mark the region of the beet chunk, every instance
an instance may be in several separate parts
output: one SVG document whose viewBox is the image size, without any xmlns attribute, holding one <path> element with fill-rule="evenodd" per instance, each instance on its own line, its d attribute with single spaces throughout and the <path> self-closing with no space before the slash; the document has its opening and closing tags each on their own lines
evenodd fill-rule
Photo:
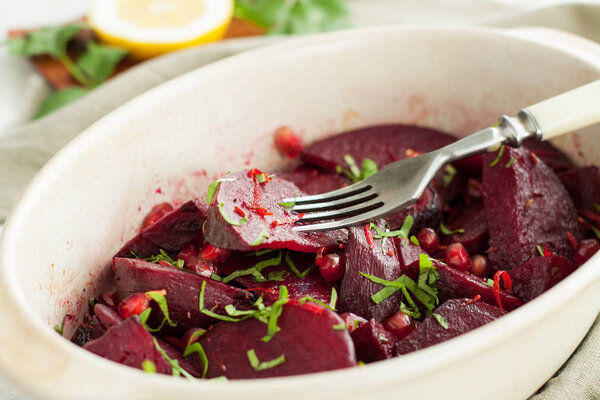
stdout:
<svg viewBox="0 0 600 400">
<path fill-rule="evenodd" d="M 450 236 L 449 243 L 461 243 L 467 250 L 471 254 L 476 254 L 482 252 L 487 248 L 488 238 L 488 231 L 483 203 L 479 201 L 473 203 L 470 207 L 464 208 L 454 221 L 448 222 L 447 227 L 451 230 L 463 229 L 464 233 L 457 233 Z"/>
<path fill-rule="evenodd" d="M 499 162 L 492 166 L 497 156 L 496 152 L 484 155 L 483 174 L 481 189 L 483 196 L 487 224 L 489 232 L 489 259 L 496 268 L 506 270 L 515 268 L 537 254 L 536 246 L 541 245 L 558 254 L 569 258 L 573 256 L 574 251 L 567 238 L 566 232 L 572 233 L 578 242 L 583 237 L 573 202 L 553 171 L 540 160 L 533 158 L 528 150 L 523 148 L 515 149 L 507 146 Z"/>
<path fill-rule="evenodd" d="M 339 303 L 340 312 L 351 312 L 366 318 L 381 321 L 398 310 L 400 303 L 400 291 L 377 305 L 372 301 L 371 296 L 384 287 L 373 282 L 360 274 L 361 272 L 387 280 L 396 280 L 402 273 L 402 269 L 396 256 L 386 254 L 391 250 L 393 254 L 397 253 L 393 240 L 386 240 L 386 249 L 382 251 L 382 239 L 374 239 L 372 248 L 365 234 L 364 228 L 354 227 L 349 229 L 349 238 L 345 248 L 346 266 L 346 271 L 341 283 Z M 384 222 L 379 221 L 378 226 L 385 226 Z"/>
<path fill-rule="evenodd" d="M 459 271 L 450 267 L 443 263 L 433 260 L 433 262 L 440 276 L 437 286 L 440 302 L 450 299 L 468 297 L 472 298 L 479 294 L 482 301 L 491 305 L 497 305 L 492 287 L 488 286 L 482 279 L 471 274 Z M 501 289 L 500 295 L 502 306 L 507 310 L 512 310 L 518 307 L 523 303 L 517 298 Z"/>
<path fill-rule="evenodd" d="M 438 226 L 441 220 L 443 204 L 443 200 L 436 190 L 432 186 L 428 186 L 425 190 L 422 196 L 412 205 L 402 210 L 386 215 L 386 221 L 389 223 L 392 230 L 399 229 L 408 215 L 412 216 L 414 221 L 413 228 L 413 232 L 417 232 L 422 226 Z"/>
<path fill-rule="evenodd" d="M 393 357 L 393 350 L 397 340 L 394 335 L 386 330 L 382 324 L 371 318 L 368 322 L 357 328 L 350 334 L 355 345 L 357 359 L 367 363 L 387 359 Z"/>
<path fill-rule="evenodd" d="M 337 166 L 348 167 L 343 157 L 347 154 L 353 157 L 359 166 L 365 158 L 370 158 L 381 168 L 389 163 L 403 159 L 407 157 L 407 150 L 423 153 L 432 151 L 454 142 L 455 138 L 442 132 L 413 126 L 399 125 L 381 125 L 353 130 L 318 141 L 305 148 L 302 154 L 302 159 L 306 162 L 333 172 Z"/>
<path fill-rule="evenodd" d="M 524 302 L 527 302 L 538 296 L 548 290 L 577 269 L 576 265 L 564 257 L 554 254 L 548 257 L 538 256 L 530 259 L 518 267 L 508 272 L 512 280 L 513 293 Z"/>
<path fill-rule="evenodd" d="M 229 379 L 259 378 L 295 375 L 351 367 L 356 365 L 356 358 L 353 344 L 347 329 L 334 329 L 334 327 L 344 325 L 344 321 L 335 313 L 313 303 L 300 304 L 291 299 L 283 308 L 277 324 L 280 329 L 268 343 L 261 340 L 267 333 L 267 325 L 253 318 L 238 322 L 222 322 L 210 327 L 207 332 L 200 340 L 209 361 L 207 378 L 225 376 Z M 272 361 L 283 355 L 286 361 L 276 366 L 257 371 L 250 364 L 247 351 L 254 350 L 260 362 Z"/>
<path fill-rule="evenodd" d="M 595 205 L 600 203 L 600 177 L 598 168 L 594 166 L 583 168 L 574 168 L 558 173 L 559 178 L 571 196 L 576 206 L 579 208 L 595 211 Z"/>
<path fill-rule="evenodd" d="M 225 314 L 224 307 L 230 303 L 238 309 L 246 309 L 252 305 L 252 295 L 245 291 L 220 282 L 176 269 L 178 268 L 156 264 L 137 259 L 116 258 L 114 261 L 115 279 L 118 293 L 120 298 L 124 298 L 133 293 L 165 289 L 170 319 L 178 324 L 174 327 L 166 323 L 159 333 L 165 335 L 182 333 L 190 327 L 207 327 L 216 321 L 199 311 L 199 294 L 202 283 L 206 281 L 206 287 L 204 301 L 207 308 L 217 306 L 214 312 Z M 148 323 L 152 328 L 158 326 L 163 319 L 163 315 L 156 304 L 152 302 L 152 310 Z"/>
<path fill-rule="evenodd" d="M 97 319 L 102 326 L 106 329 L 114 325 L 117 325 L 124 320 L 122 319 L 116 311 L 109 307 L 105 305 L 99 303 L 94 306 L 94 314 Z"/>
<path fill-rule="evenodd" d="M 447 300 L 433 312 L 445 318 L 448 326 L 446 330 L 432 315 L 428 315 L 422 323 L 417 326 L 415 330 L 398 343 L 395 348 L 396 354 L 405 354 L 434 345 L 455 337 L 479 327 L 496 319 L 506 314 L 506 311 L 498 307 L 490 305 L 484 302 L 467 303 L 471 300 L 465 298 L 459 299 Z"/>
<path fill-rule="evenodd" d="M 276 176 L 287 180 L 293 183 L 302 191 L 310 195 L 315 194 L 328 192 L 351 184 L 351 181 L 343 175 L 306 165 L 302 165 L 292 171 L 276 173 Z"/>
<path fill-rule="evenodd" d="M 132 239 L 123 246 L 118 252 L 115 257 L 132 257 L 132 251 L 142 258 L 150 257 L 159 254 L 160 249 L 170 252 L 177 252 L 193 240 L 202 240 L 197 236 L 202 236 L 202 226 L 206 218 L 207 212 L 207 205 L 205 199 L 196 199 L 187 202 L 174 211 L 161 218 L 149 226 L 143 229 Z"/>
<path fill-rule="evenodd" d="M 117 325 L 108 328 L 105 334 L 99 338 L 85 344 L 84 348 L 100 356 L 127 366 L 142 369 L 142 364 L 144 360 L 148 360 L 154 363 L 157 373 L 170 374 L 172 369 L 171 366 L 156 348 L 151 335 L 139 321 L 138 317 L 133 316 Z"/>
<path fill-rule="evenodd" d="M 280 285 L 287 286 L 289 299 L 298 299 L 308 296 L 329 304 L 331 297 L 333 285 L 325 281 L 316 268 L 303 277 L 296 276 L 285 261 L 287 257 L 301 274 L 315 264 L 315 255 L 308 253 L 300 253 L 277 250 L 264 255 L 256 257 L 245 253 L 237 253 L 231 256 L 220 268 L 220 272 L 225 276 L 239 270 L 246 270 L 269 261 L 274 263 L 278 261 L 277 265 L 264 268 L 261 272 L 262 276 L 269 280 L 263 281 L 257 281 L 251 274 L 238 277 L 234 281 L 245 288 L 249 288 L 258 294 L 262 293 L 265 300 L 274 301 L 278 299 L 278 289 Z"/>
<path fill-rule="evenodd" d="M 524 147 L 531 152 L 535 154 L 536 157 L 540 159 L 555 172 L 557 173 L 564 170 L 572 168 L 575 166 L 567 155 L 558 149 L 551 143 L 547 141 L 528 141 L 524 143 Z"/>
<path fill-rule="evenodd" d="M 208 216 L 205 228 L 205 239 L 213 245 L 229 249 L 245 251 L 267 248 L 286 248 L 297 251 L 313 252 L 322 247 L 333 248 L 346 241 L 347 234 L 346 229 L 326 232 L 296 232 L 292 230 L 297 216 L 278 204 L 285 198 L 292 198 L 303 194 L 294 184 L 283 179 L 275 177 L 263 183 L 259 183 L 253 175 L 252 169 L 228 174 L 226 179 L 236 179 L 232 181 L 222 181 L 209 207 Z"/>
</svg>

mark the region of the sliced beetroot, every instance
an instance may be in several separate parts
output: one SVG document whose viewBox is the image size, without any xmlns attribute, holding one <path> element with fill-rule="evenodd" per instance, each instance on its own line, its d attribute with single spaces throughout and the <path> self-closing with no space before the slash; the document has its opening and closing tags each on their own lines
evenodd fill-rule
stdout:
<svg viewBox="0 0 600 400">
<path fill-rule="evenodd" d="M 569 193 L 575 204 L 579 208 L 595 211 L 595 204 L 600 204 L 600 175 L 597 167 L 592 166 L 584 168 L 574 168 L 558 173 L 558 176 Z"/>
<path fill-rule="evenodd" d="M 343 314 L 339 314 L 339 315 L 344 321 L 348 330 L 351 333 L 359 327 L 369 322 L 365 319 L 359 316 L 352 313 L 341 313 Z"/>
<path fill-rule="evenodd" d="M 161 349 L 166 353 L 169 358 L 178 362 L 179 366 L 191 375 L 197 378 L 201 378 L 202 374 L 201 370 L 198 369 L 197 364 L 183 357 L 182 353 L 176 348 L 164 340 L 156 338 Z"/>
<path fill-rule="evenodd" d="M 488 323 L 506 314 L 506 311 L 495 306 L 490 305 L 484 302 L 470 302 L 469 298 L 448 300 L 438 307 L 434 312 L 438 315 L 444 318 L 447 323 L 447 330 L 432 314 L 425 318 L 423 322 L 419 324 L 413 332 L 397 343 L 395 350 L 396 354 L 405 354 L 437 344 L 465 333 Z"/>
<path fill-rule="evenodd" d="M 230 379 L 260 378 L 303 374 L 351 367 L 356 365 L 356 358 L 353 344 L 347 329 L 338 329 L 345 323 L 337 314 L 313 303 L 301 305 L 291 299 L 283 308 L 276 325 L 281 329 L 267 343 L 261 339 L 267 334 L 267 325 L 253 318 L 238 322 L 222 322 L 212 326 L 200 340 L 209 361 L 207 378 L 225 376 Z M 271 361 L 283 355 L 286 361 L 276 366 L 258 371 L 250 365 L 248 354 L 253 349 L 260 362 Z"/>
<path fill-rule="evenodd" d="M 230 303 L 238 309 L 246 309 L 252 305 L 252 295 L 245 291 L 217 281 L 179 270 L 175 267 L 160 265 L 137 259 L 116 258 L 114 261 L 115 279 L 119 297 L 124 298 L 135 292 L 144 292 L 165 289 L 170 319 L 178 324 L 174 328 L 166 322 L 160 332 L 164 335 L 182 333 L 190 327 L 206 327 L 217 321 L 199 311 L 199 293 L 203 282 L 206 282 L 206 286 L 204 299 L 205 307 L 211 308 L 215 307 L 213 311 L 220 314 L 225 314 L 224 307 Z M 156 304 L 152 301 L 152 310 L 148 323 L 151 327 L 159 326 L 164 316 Z"/>
<path fill-rule="evenodd" d="M 432 186 L 428 186 L 425 190 L 422 196 L 412 205 L 402 210 L 386 215 L 386 220 L 389 224 L 392 230 L 399 229 L 408 215 L 412 216 L 414 221 L 413 228 L 414 234 L 423 226 L 438 226 L 442 216 L 443 200 L 436 190 Z"/>
<path fill-rule="evenodd" d="M 488 237 L 488 231 L 484 206 L 482 201 L 476 201 L 469 206 L 463 209 L 458 215 L 454 221 L 451 221 L 445 226 L 452 231 L 461 229 L 465 232 L 451 235 L 449 239 L 449 243 L 461 243 L 470 254 L 477 254 L 487 249 Z"/>
<path fill-rule="evenodd" d="M 117 325 L 124 320 L 122 319 L 116 311 L 109 307 L 99 303 L 94 306 L 94 315 L 97 319 L 100 324 L 106 329 L 112 326 Z"/>
<path fill-rule="evenodd" d="M 360 272 L 386 280 L 396 280 L 403 272 L 396 255 L 394 240 L 387 240 L 382 250 L 382 239 L 372 239 L 372 231 L 368 230 L 371 238 L 367 238 L 364 227 L 349 228 L 349 238 L 345 247 L 346 271 L 341 283 L 339 302 L 339 311 L 344 312 L 351 312 L 365 318 L 381 321 L 398 310 L 400 303 L 400 292 L 377 304 L 372 301 L 371 297 L 384 287 L 373 282 L 360 274 Z M 379 222 L 379 226 L 385 226 L 384 222 Z M 392 251 L 392 255 L 388 255 L 388 251 Z"/>
<path fill-rule="evenodd" d="M 408 275 L 411 279 L 415 280 L 418 278 L 419 270 L 419 260 L 420 254 L 427 254 L 421 247 L 416 245 L 409 240 L 401 237 L 395 237 L 394 241 L 397 252 L 397 257 L 404 274 Z"/>
<path fill-rule="evenodd" d="M 516 149 L 506 146 L 502 156 L 496 164 L 497 153 L 488 153 L 484 157 L 482 185 L 481 186 L 489 235 L 489 245 L 488 256 L 493 265 L 502 270 L 510 270 L 517 267 L 530 258 L 537 255 L 537 245 L 546 246 L 551 251 L 569 258 L 573 256 L 574 251 L 565 234 L 569 231 L 579 241 L 583 236 L 581 228 L 578 223 L 576 209 L 570 197 L 554 172 L 540 160 L 533 157 L 527 149 L 522 148 Z"/>
<path fill-rule="evenodd" d="M 524 147 L 531 152 L 534 153 L 536 158 L 540 159 L 555 172 L 558 172 L 575 167 L 573 163 L 566 154 L 561 151 L 548 141 L 529 141 L 524 143 Z"/>
<path fill-rule="evenodd" d="M 371 318 L 368 322 L 355 329 L 351 334 L 352 339 L 355 347 L 357 359 L 366 363 L 387 359 L 393 357 L 393 350 L 397 340 L 395 336 L 384 328 L 382 324 Z"/>
<path fill-rule="evenodd" d="M 292 230 L 295 222 L 298 218 L 296 214 L 289 211 L 286 207 L 279 205 L 285 198 L 292 198 L 303 195 L 293 183 L 277 177 L 260 184 L 251 171 L 245 170 L 227 175 L 227 179 L 236 179 L 221 182 L 208 211 L 208 216 L 204 231 L 206 240 L 213 245 L 229 249 L 245 251 L 267 248 L 284 248 L 305 252 L 314 252 L 321 247 L 337 248 L 339 244 L 345 242 L 347 235 L 346 230 L 340 230 L 324 232 L 297 232 Z"/>
<path fill-rule="evenodd" d="M 451 299 L 467 297 L 472 298 L 479 294 L 482 301 L 491 305 L 497 305 L 494 293 L 493 288 L 484 283 L 484 280 L 474 275 L 451 268 L 445 264 L 434 260 L 433 262 L 440 276 L 440 278 L 437 284 L 439 298 L 441 302 Z M 510 311 L 518 307 L 522 304 L 518 298 L 502 290 L 500 290 L 500 297 L 503 308 Z"/>
<path fill-rule="evenodd" d="M 542 256 L 534 257 L 509 272 L 512 282 L 513 293 L 525 303 L 540 295 L 555 285 L 576 270 L 577 266 L 572 262 L 564 257 L 554 254 L 547 257 Z"/>
<path fill-rule="evenodd" d="M 286 256 L 298 271 L 301 274 L 315 264 L 315 254 L 291 252 L 277 250 L 261 256 L 253 256 L 247 253 L 234 253 L 220 268 L 221 275 L 225 276 L 240 270 L 246 270 L 268 261 L 281 260 L 275 265 L 262 269 L 261 274 L 268 281 L 257 281 L 251 274 L 240 276 L 234 281 L 243 287 L 255 292 L 257 295 L 262 294 L 265 300 L 274 301 L 278 299 L 278 289 L 280 285 L 287 286 L 289 299 L 299 299 L 308 296 L 330 304 L 333 285 L 325 281 L 320 275 L 318 270 L 314 269 L 303 277 L 298 277 L 286 263 Z"/>
<path fill-rule="evenodd" d="M 302 165 L 292 171 L 275 173 L 279 177 L 285 179 L 293 183 L 302 191 L 310 195 L 327 192 L 349 185 L 351 182 L 348 178 L 341 174 L 306 165 Z"/>
<path fill-rule="evenodd" d="M 177 252 L 192 241 L 201 241 L 202 231 L 202 227 L 207 215 L 207 205 L 205 199 L 196 199 L 187 202 L 177 209 L 161 218 L 149 226 L 143 229 L 132 239 L 123 246 L 118 252 L 115 257 L 133 257 L 132 251 L 138 256 L 144 258 L 150 257 L 158 254 L 161 249 L 170 253 Z"/>
<path fill-rule="evenodd" d="M 84 348 L 100 356 L 115 362 L 135 368 L 142 369 L 142 363 L 146 360 L 151 361 L 156 367 L 156 373 L 170 374 L 172 369 L 170 364 L 159 352 L 155 346 L 152 336 L 139 321 L 138 317 L 133 316 L 117 325 L 108 328 L 104 335 L 99 338 L 85 344 Z"/>
<path fill-rule="evenodd" d="M 454 142 L 455 138 L 441 132 L 419 127 L 402 125 L 383 125 L 363 128 L 347 132 L 318 141 L 305 148 L 302 154 L 302 159 L 306 162 L 328 170 L 334 172 L 337 166 L 348 167 L 343 157 L 347 154 L 353 157 L 359 166 L 366 157 L 372 159 L 380 168 L 392 162 L 406 158 L 408 153 L 418 152 L 423 153 L 432 151 Z"/>
</svg>

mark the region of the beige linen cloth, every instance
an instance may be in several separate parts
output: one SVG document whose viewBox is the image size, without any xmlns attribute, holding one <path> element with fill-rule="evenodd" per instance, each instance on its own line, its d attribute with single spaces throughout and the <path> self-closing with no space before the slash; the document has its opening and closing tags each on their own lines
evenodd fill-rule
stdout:
<svg viewBox="0 0 600 400">
<path fill-rule="evenodd" d="M 285 39 L 280 37 L 261 37 L 234 40 L 173 53 L 144 63 L 111 80 L 82 99 L 40 120 L 12 127 L 0 136 L 0 224 L 4 220 L 25 186 L 48 159 L 73 138 L 94 122 L 123 103 L 159 84 L 186 72 L 243 51 Z M 351 0 L 350 5 L 355 26 L 398 24 L 446 23 L 506 27 L 536 26 L 562 29 L 600 43 L 600 2 L 566 3 L 543 0 L 533 0 L 527 3 L 507 0 L 486 1 L 468 0 Z M 536 400 L 557 399 L 570 399 L 577 400 L 600 399 L 600 317 L 577 350 L 559 371 L 531 398 Z M 28 398 L 9 384 L 0 380 L 0 399 L 23 400 Z"/>
</svg>

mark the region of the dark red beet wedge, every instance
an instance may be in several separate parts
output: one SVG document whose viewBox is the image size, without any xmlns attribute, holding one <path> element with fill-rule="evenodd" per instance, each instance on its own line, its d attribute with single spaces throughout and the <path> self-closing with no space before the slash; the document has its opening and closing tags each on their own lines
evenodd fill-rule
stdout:
<svg viewBox="0 0 600 400">
<path fill-rule="evenodd" d="M 424 153 L 438 149 L 455 141 L 454 137 L 437 131 L 413 126 L 397 125 L 383 125 L 354 130 L 333 136 L 313 143 L 303 150 L 302 159 L 306 162 L 328 170 L 334 172 L 337 166 L 348 167 L 344 159 L 345 154 L 351 155 L 359 166 L 366 157 L 372 159 L 380 168 L 390 163 L 407 157 L 407 151 Z"/>
<path fill-rule="evenodd" d="M 489 286 L 480 278 L 470 274 L 456 270 L 440 262 L 434 260 L 433 262 L 440 276 L 437 286 L 440 300 L 441 303 L 446 300 L 467 297 L 472 298 L 477 295 L 481 295 L 481 300 L 491 305 L 497 305 L 493 289 Z M 518 298 L 501 290 L 500 297 L 503 308 L 510 310 L 517 308 L 522 304 Z"/>
<path fill-rule="evenodd" d="M 366 363 L 387 359 L 393 357 L 393 350 L 397 340 L 395 336 L 386 330 L 382 324 L 371 318 L 368 322 L 355 329 L 351 334 L 352 339 L 355 347 L 357 359 Z"/>
<path fill-rule="evenodd" d="M 435 226 L 439 225 L 442 216 L 443 200 L 436 190 L 430 186 L 425 189 L 422 196 L 412 205 L 400 211 L 386 215 L 386 220 L 389 224 L 392 230 L 399 229 L 408 215 L 412 215 L 414 222 L 412 232 L 416 233 L 422 226 Z"/>
<path fill-rule="evenodd" d="M 205 199 L 196 199 L 187 202 L 177 209 L 163 217 L 144 229 L 120 249 L 115 257 L 133 257 L 132 251 L 136 253 L 139 257 L 146 258 L 159 254 L 160 249 L 170 253 L 177 252 L 193 240 L 197 241 L 201 241 L 202 229 L 207 213 L 207 205 Z"/>
<path fill-rule="evenodd" d="M 292 300 L 284 306 L 277 323 L 280 330 L 267 342 L 261 340 L 267 333 L 267 325 L 253 318 L 238 322 L 222 322 L 212 326 L 200 340 L 209 361 L 207 378 L 225 376 L 229 379 L 259 378 L 296 375 L 351 367 L 356 365 L 356 358 L 353 344 L 347 329 L 334 328 L 344 324 L 343 320 L 335 313 L 313 303 L 300 304 Z M 283 355 L 285 361 L 278 365 L 258 371 L 251 366 L 248 355 L 249 350 L 253 350 L 260 362 L 272 361 Z"/>
<path fill-rule="evenodd" d="M 569 159 L 567 155 L 558 149 L 551 143 L 548 141 L 528 141 L 524 143 L 524 147 L 531 152 L 534 153 L 537 158 L 540 159 L 555 172 L 563 171 L 574 167 L 573 162 Z"/>
<path fill-rule="evenodd" d="M 394 241 L 397 252 L 397 257 L 400 263 L 403 273 L 407 275 L 414 280 L 418 279 L 419 269 L 419 258 L 422 253 L 427 254 L 421 247 L 416 245 L 409 240 L 404 238 L 396 237 Z"/>
<path fill-rule="evenodd" d="M 523 148 L 515 149 L 507 146 L 496 164 L 497 153 L 491 153 L 484 156 L 482 188 L 487 225 L 489 232 L 489 245 L 488 256 L 493 265 L 502 270 L 511 270 L 538 254 L 536 249 L 537 245 L 546 246 L 551 251 L 569 258 L 573 256 L 574 251 L 567 238 L 566 232 L 572 233 L 578 242 L 583 236 L 582 230 L 577 221 L 577 215 L 574 204 L 558 178 L 551 169 L 540 160 L 536 160 L 529 151 Z"/>
<path fill-rule="evenodd" d="M 586 239 L 581 241 L 578 245 L 576 253 L 574 257 L 574 261 L 579 265 L 581 265 L 591 258 L 594 254 L 600 250 L 600 245 L 596 239 Z"/>
<path fill-rule="evenodd" d="M 354 227 L 349 229 L 349 237 L 345 249 L 346 271 L 341 283 L 339 303 L 339 311 L 344 312 L 351 312 L 365 318 L 381 321 L 398 310 L 400 303 L 400 291 L 377 305 L 372 301 L 371 296 L 381 290 L 383 286 L 375 283 L 360 274 L 361 272 L 387 280 L 394 280 L 403 274 L 399 261 L 395 255 L 397 251 L 393 240 L 386 240 L 385 249 L 382 250 L 382 239 L 374 240 L 372 248 L 366 236 L 364 228 Z M 389 249 L 393 252 L 392 256 L 388 255 Z M 380 222 L 379 226 L 384 226 L 384 222 Z"/>
<path fill-rule="evenodd" d="M 421 323 L 416 328 L 416 329 L 397 344 L 395 350 L 396 354 L 404 354 L 419 350 L 445 341 L 470 331 L 494 320 L 506 314 L 507 312 L 498 307 L 493 306 L 483 302 L 479 302 L 469 303 L 470 299 L 465 298 L 461 299 L 455 299 L 446 301 L 433 312 L 443 317 L 447 323 L 447 329 L 443 327 L 434 315 L 430 315 Z"/>
<path fill-rule="evenodd" d="M 207 221 L 205 227 L 205 237 L 208 242 L 216 246 L 234 250 L 249 251 L 267 248 L 284 248 L 305 252 L 314 252 L 321 247 L 334 248 L 346 241 L 347 234 L 345 230 L 306 233 L 293 231 L 292 227 L 298 218 L 296 214 L 291 212 L 285 207 L 278 204 L 285 199 L 303 195 L 292 182 L 276 177 L 261 184 L 245 170 L 226 175 L 228 179 L 235 179 L 235 181 L 225 181 L 220 183 L 218 190 L 209 208 Z"/>
<path fill-rule="evenodd" d="M 600 204 L 600 175 L 597 167 L 592 166 L 584 168 L 574 168 L 558 173 L 558 176 L 569 193 L 578 209 L 579 208 L 595 211 L 595 204 Z"/>
<path fill-rule="evenodd" d="M 576 265 L 564 257 L 554 254 L 548 257 L 537 256 L 530 259 L 518 267 L 509 272 L 512 282 L 513 293 L 525 303 L 538 296 L 555 285 L 570 274 L 577 269 Z"/>
<path fill-rule="evenodd" d="M 252 305 L 252 295 L 245 291 L 211 279 L 207 279 L 191 273 L 182 271 L 174 267 L 160 265 L 137 259 L 116 258 L 114 261 L 115 279 L 119 297 L 124 298 L 133 293 L 165 289 L 166 293 L 167 304 L 171 320 L 177 323 L 177 326 L 173 327 L 166 323 L 160 333 L 164 335 L 182 333 L 190 327 L 206 327 L 216 322 L 213 318 L 199 312 L 199 294 L 202 283 L 206 282 L 204 301 L 205 307 L 211 309 L 215 306 L 214 313 L 225 314 L 224 307 L 230 303 L 238 309 L 246 309 Z M 148 323 L 152 328 L 158 326 L 163 318 L 163 314 L 154 303 Z"/>
<path fill-rule="evenodd" d="M 461 229 L 465 232 L 461 233 L 456 233 L 450 236 L 449 243 L 461 243 L 470 254 L 474 254 L 479 253 L 487 249 L 488 239 L 488 231 L 485 212 L 483 202 L 477 201 L 470 206 L 463 209 L 456 219 L 447 224 L 447 228 L 453 231 Z"/>
<path fill-rule="evenodd" d="M 293 171 L 276 173 L 276 176 L 294 183 L 300 190 L 310 195 L 327 192 L 349 185 L 352 182 L 346 177 L 344 175 L 305 165 L 301 165 Z"/>
<path fill-rule="evenodd" d="M 100 324 L 106 329 L 110 327 L 118 324 L 123 321 L 123 318 L 115 311 L 111 308 L 102 304 L 96 304 L 94 307 L 94 315 L 97 319 Z"/>
<path fill-rule="evenodd" d="M 151 335 L 140 322 L 138 318 L 134 316 L 127 319 L 117 325 L 108 328 L 104 335 L 99 338 L 85 344 L 84 348 L 100 356 L 115 362 L 135 368 L 142 369 L 142 363 L 146 360 L 151 361 L 156 367 L 156 373 L 171 374 L 171 366 L 156 348 Z"/>
<path fill-rule="evenodd" d="M 142 224 L 142 228 L 146 228 L 174 210 L 173 206 L 169 202 L 166 202 L 155 205 L 145 218 Z"/>
</svg>

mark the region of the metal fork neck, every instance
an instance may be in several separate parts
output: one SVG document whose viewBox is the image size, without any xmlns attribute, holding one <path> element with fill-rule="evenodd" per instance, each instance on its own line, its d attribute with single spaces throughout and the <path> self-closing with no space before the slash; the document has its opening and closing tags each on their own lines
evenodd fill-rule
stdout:
<svg viewBox="0 0 600 400">
<path fill-rule="evenodd" d="M 517 147 L 521 146 L 526 139 L 542 140 L 542 132 L 534 117 L 526 110 L 521 110 L 517 117 L 510 117 L 505 115 L 501 118 L 498 126 L 500 133 L 505 139 L 505 144 Z"/>
</svg>

